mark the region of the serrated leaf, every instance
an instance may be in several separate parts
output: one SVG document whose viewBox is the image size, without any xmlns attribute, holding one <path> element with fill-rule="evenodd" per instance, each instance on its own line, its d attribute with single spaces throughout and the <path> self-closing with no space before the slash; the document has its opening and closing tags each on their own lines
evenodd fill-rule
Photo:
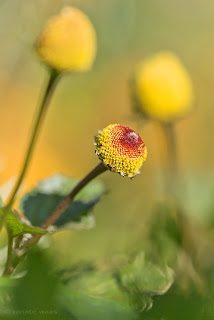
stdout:
<svg viewBox="0 0 214 320">
<path fill-rule="evenodd" d="M 125 306 L 129 306 L 127 298 L 119 287 L 111 269 L 107 270 L 100 270 L 98 266 L 92 263 L 88 262 L 83 262 L 72 265 L 68 268 L 59 271 L 58 276 L 65 285 L 71 290 L 77 290 L 88 295 L 109 300 L 115 300 Z"/>
<path fill-rule="evenodd" d="M 7 215 L 5 223 L 6 225 L 6 227 L 10 236 L 13 237 L 24 234 L 28 233 L 33 234 L 44 234 L 48 233 L 48 231 L 31 225 L 26 223 L 23 221 L 21 219 L 16 212 L 11 210 Z M 4 208 L 2 208 L 0 213 L 2 217 L 2 215 L 4 212 Z"/>
<path fill-rule="evenodd" d="M 152 305 L 152 297 L 156 295 L 161 295 L 165 293 L 171 286 L 174 280 L 174 274 L 172 270 L 168 267 L 161 267 L 156 265 L 150 261 L 146 259 L 144 252 L 142 252 L 136 256 L 135 259 L 121 268 L 116 275 L 118 281 L 121 287 L 130 297 L 135 305 L 142 310 L 146 307 L 149 309 Z"/>
<path fill-rule="evenodd" d="M 135 311 L 116 302 L 91 296 L 78 290 L 69 286 L 62 285 L 54 267 L 54 261 L 44 250 L 40 250 L 38 247 L 29 251 L 28 256 L 24 263 L 28 271 L 25 276 L 15 280 L 15 286 L 12 292 L 10 304 L 9 303 L 10 310 L 35 310 L 35 317 L 26 313 L 26 317 L 23 317 L 23 313 L 18 314 L 14 319 L 36 319 L 45 320 L 49 318 L 54 320 L 58 319 L 81 320 L 139 320 L 139 318 Z M 6 306 L 0 304 L 0 318 L 5 320 L 3 312 Z"/>
<path fill-rule="evenodd" d="M 23 196 L 20 201 L 20 208 L 24 215 L 30 220 L 32 224 L 41 226 L 45 222 L 52 212 L 65 196 L 75 187 L 78 182 L 75 180 L 60 174 L 58 174 L 46 179 L 38 184 L 34 189 Z M 63 227 L 68 229 L 90 228 L 94 226 L 94 220 L 91 214 L 89 217 L 88 214 L 104 193 L 104 189 L 103 184 L 96 182 L 92 182 L 84 188 L 77 196 L 54 225 L 58 227 Z"/>
</svg>

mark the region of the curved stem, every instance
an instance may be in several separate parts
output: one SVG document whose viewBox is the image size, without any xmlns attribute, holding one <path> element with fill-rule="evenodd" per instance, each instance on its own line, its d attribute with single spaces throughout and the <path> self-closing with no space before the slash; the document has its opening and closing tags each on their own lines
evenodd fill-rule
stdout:
<svg viewBox="0 0 214 320">
<path fill-rule="evenodd" d="M 91 181 L 99 175 L 109 169 L 105 166 L 101 161 L 90 173 L 85 176 L 69 194 L 63 199 L 55 209 L 47 220 L 42 226 L 43 229 L 47 229 L 49 226 L 54 224 L 59 218 L 67 208 L 71 202 L 72 202 L 75 197 L 83 188 L 85 186 Z M 35 235 L 29 242 L 28 247 L 31 247 L 38 242 L 42 235 Z"/>
<path fill-rule="evenodd" d="M 89 174 L 85 176 L 71 192 L 63 199 L 52 213 L 45 223 L 44 223 L 42 227 L 43 229 L 47 229 L 49 226 L 54 224 L 66 209 L 73 200 L 76 195 L 80 192 L 83 187 L 100 174 L 106 171 L 107 167 L 104 166 L 102 162 L 100 162 Z"/>
<path fill-rule="evenodd" d="M 46 111 L 56 86 L 58 78 L 58 75 L 56 71 L 51 69 L 50 74 L 49 80 L 44 94 L 38 114 L 33 128 L 31 137 L 29 145 L 27 149 L 25 158 L 22 167 L 22 169 L 15 185 L 7 201 L 6 206 L 7 209 L 10 210 L 14 202 L 22 182 L 24 178 L 30 162 L 35 146 L 38 136 L 39 130 L 43 121 Z"/>
</svg>

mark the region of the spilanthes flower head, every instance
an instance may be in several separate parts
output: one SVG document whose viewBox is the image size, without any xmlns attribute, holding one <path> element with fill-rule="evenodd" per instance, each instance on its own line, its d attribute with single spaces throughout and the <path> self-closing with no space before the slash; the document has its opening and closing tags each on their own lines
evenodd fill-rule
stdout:
<svg viewBox="0 0 214 320">
<path fill-rule="evenodd" d="M 192 83 L 188 73 L 177 56 L 170 52 L 160 52 L 137 66 L 134 78 L 134 96 L 137 100 L 138 109 L 142 111 L 147 116 L 150 118 L 159 120 L 165 122 L 171 122 L 183 117 L 191 111 L 193 106 L 193 92 Z"/>
<path fill-rule="evenodd" d="M 61 12 L 61 13 L 51 18 L 44 27 L 37 41 L 36 48 L 38 54 L 43 61 L 49 66 L 58 71 L 84 71 L 90 69 L 95 59 L 97 46 L 95 30 L 92 24 L 86 15 L 78 9 L 73 7 L 66 7 Z"/>
<path fill-rule="evenodd" d="M 96 137 L 95 135 L 96 152 L 99 158 L 111 171 L 120 173 L 123 176 L 127 176 L 131 178 L 138 174 L 140 168 L 147 157 L 147 149 L 143 141 L 137 132 L 128 127 L 117 124 L 112 124 L 103 129 Z"/>
</svg>

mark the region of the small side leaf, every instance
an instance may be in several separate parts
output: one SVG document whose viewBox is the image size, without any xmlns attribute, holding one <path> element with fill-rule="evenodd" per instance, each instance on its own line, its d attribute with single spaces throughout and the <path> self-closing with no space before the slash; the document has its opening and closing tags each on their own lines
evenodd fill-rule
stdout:
<svg viewBox="0 0 214 320">
<path fill-rule="evenodd" d="M 12 238 L 18 235 L 21 235 L 23 230 L 23 226 L 20 222 L 17 216 L 12 212 L 10 212 L 7 217 L 6 220 L 6 224 L 8 232 Z"/>
<path fill-rule="evenodd" d="M 47 219 L 56 207 L 67 194 L 77 185 L 78 181 L 75 180 L 60 174 L 56 174 L 46 179 L 39 183 L 34 189 L 23 196 L 20 201 L 20 208 L 24 215 L 30 220 L 32 224 L 41 226 Z M 99 200 L 104 193 L 104 188 L 103 184 L 96 182 L 91 182 L 80 192 L 54 225 L 58 227 L 62 227 L 65 229 L 88 229 L 93 227 L 95 223 L 92 214 L 89 215 L 90 211 Z"/>
<path fill-rule="evenodd" d="M 7 215 L 5 223 L 6 223 L 6 227 L 10 236 L 13 237 L 20 235 L 27 234 L 25 233 L 36 234 L 45 234 L 49 232 L 46 230 L 41 229 L 41 228 L 30 225 L 23 221 L 16 212 L 11 210 Z M 4 209 L 2 208 L 0 213 L 2 217 L 2 215 L 4 211 Z"/>
</svg>

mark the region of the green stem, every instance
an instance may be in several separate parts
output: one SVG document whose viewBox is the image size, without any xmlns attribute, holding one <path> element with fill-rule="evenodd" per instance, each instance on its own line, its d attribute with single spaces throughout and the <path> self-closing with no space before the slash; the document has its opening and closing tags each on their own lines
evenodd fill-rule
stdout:
<svg viewBox="0 0 214 320">
<path fill-rule="evenodd" d="M 168 168 L 167 173 L 166 171 L 167 190 L 167 194 L 169 194 L 173 203 L 177 216 L 178 220 L 184 243 L 188 232 L 187 227 L 187 220 L 183 212 L 182 207 L 179 202 L 177 198 L 177 190 L 179 183 L 178 167 L 177 146 L 175 127 L 173 123 L 163 123 L 162 126 L 163 131 L 166 143 L 167 150 Z"/>
<path fill-rule="evenodd" d="M 81 189 L 100 174 L 107 170 L 107 167 L 104 166 L 102 162 L 100 162 L 89 174 L 85 176 L 71 192 L 63 199 L 52 213 L 45 223 L 44 223 L 42 227 L 43 229 L 47 229 L 49 226 L 54 224 L 59 218 L 73 200 L 76 195 L 81 191 Z"/>
<path fill-rule="evenodd" d="M 23 180 L 26 174 L 35 146 L 38 136 L 39 131 L 49 104 L 57 83 L 58 78 L 58 74 L 55 70 L 51 70 L 49 80 L 44 94 L 38 114 L 33 128 L 31 137 L 29 145 L 27 149 L 25 158 L 22 167 L 22 169 L 15 185 L 7 201 L 6 206 L 6 212 L 10 210 L 15 200 L 20 187 Z"/>
<path fill-rule="evenodd" d="M 69 194 L 63 199 L 55 209 L 47 220 L 42 226 L 43 229 L 47 229 L 49 226 L 54 224 L 59 218 L 67 208 L 71 202 L 72 202 L 76 195 L 91 181 L 99 175 L 107 170 L 107 169 L 106 165 L 105 167 L 101 161 L 90 173 L 85 176 Z M 37 243 L 41 237 L 41 235 L 35 235 L 31 241 L 30 239 L 30 247 Z"/>
<path fill-rule="evenodd" d="M 190 259 L 197 273 L 198 277 L 197 282 L 200 290 L 203 292 L 204 288 L 204 283 L 200 268 L 200 264 L 197 257 L 197 247 L 193 237 L 191 225 L 186 215 L 182 205 L 177 198 L 177 190 L 179 183 L 178 167 L 177 148 L 177 143 L 176 138 L 175 127 L 173 123 L 165 123 L 167 124 L 162 124 L 162 128 L 164 133 L 165 138 L 167 147 L 168 167 L 167 182 L 167 194 L 170 194 L 173 206 L 175 210 L 178 226 L 180 230 L 181 236 L 182 246 L 184 250 Z"/>
<path fill-rule="evenodd" d="M 176 138 L 175 127 L 173 123 L 168 123 L 164 124 L 165 133 L 167 138 L 167 140 L 169 153 L 169 157 L 171 170 L 177 171 L 177 143 Z"/>
<path fill-rule="evenodd" d="M 4 272 L 3 271 L 3 276 L 6 277 L 10 275 L 13 271 L 12 263 L 13 259 L 13 239 L 9 234 L 8 237 L 8 245 L 7 260 Z"/>
<path fill-rule="evenodd" d="M 50 74 L 47 85 L 36 119 L 35 123 L 33 127 L 31 137 L 20 173 L 16 183 L 7 201 L 6 206 L 3 212 L 3 216 L 1 220 L 0 226 L 0 230 L 1 230 L 7 215 L 10 211 L 16 198 L 18 192 L 25 176 L 33 153 L 41 126 L 45 116 L 46 111 L 51 99 L 55 89 L 57 82 L 59 78 L 59 74 L 55 70 L 51 69 Z M 13 256 L 13 239 L 8 234 L 8 250 L 7 261 L 5 269 L 3 276 L 7 276 L 11 274 L 13 270 L 12 264 Z"/>
<path fill-rule="evenodd" d="M 175 127 L 173 123 L 164 123 L 162 126 L 166 142 L 167 152 L 168 163 L 167 182 L 167 192 L 171 194 L 173 196 L 175 196 L 176 192 L 176 186 L 178 182 L 178 173 L 177 152 L 177 143 L 176 138 Z"/>
</svg>

